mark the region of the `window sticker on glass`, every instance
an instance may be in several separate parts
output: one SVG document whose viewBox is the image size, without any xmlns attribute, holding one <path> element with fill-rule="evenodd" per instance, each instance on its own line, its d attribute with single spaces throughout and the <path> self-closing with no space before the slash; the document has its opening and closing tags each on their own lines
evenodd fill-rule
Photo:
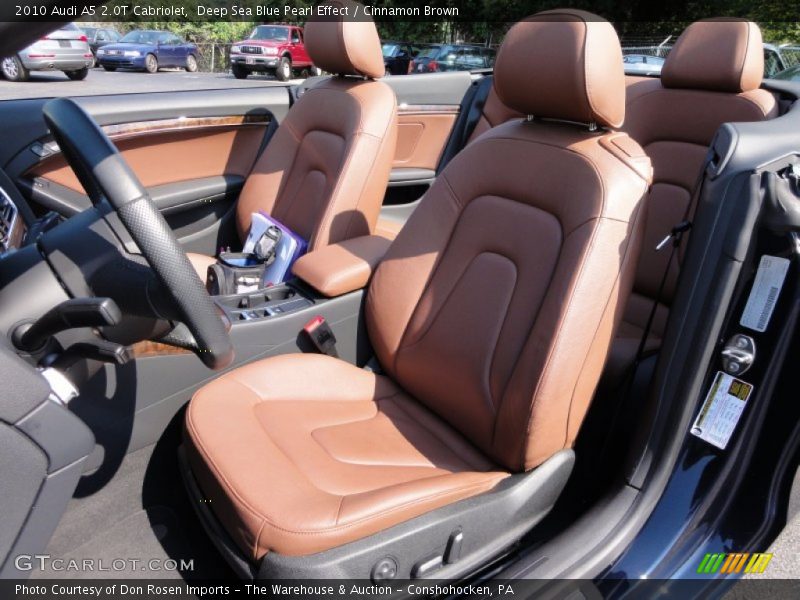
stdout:
<svg viewBox="0 0 800 600">
<path fill-rule="evenodd" d="M 710 390 L 696 419 L 691 429 L 692 434 L 721 449 L 725 449 L 738 423 L 748 399 L 754 390 L 752 385 L 723 372 L 719 371 L 716 376 Z"/>
<path fill-rule="evenodd" d="M 752 289 L 740 321 L 740 325 L 759 332 L 764 332 L 768 326 L 787 273 L 791 261 L 786 258 L 764 255 L 761 259 Z"/>
</svg>

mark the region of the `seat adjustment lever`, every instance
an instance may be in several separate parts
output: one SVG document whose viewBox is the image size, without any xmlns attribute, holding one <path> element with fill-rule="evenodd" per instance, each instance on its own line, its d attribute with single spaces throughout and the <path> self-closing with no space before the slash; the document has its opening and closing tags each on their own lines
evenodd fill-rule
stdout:
<svg viewBox="0 0 800 600">
<path fill-rule="evenodd" d="M 59 356 L 52 362 L 50 366 L 63 371 L 69 368 L 77 361 L 83 359 L 87 359 L 119 365 L 124 365 L 133 357 L 130 348 L 122 345 L 104 340 L 96 339 L 98 340 L 79 342 L 70 346 Z"/>
</svg>

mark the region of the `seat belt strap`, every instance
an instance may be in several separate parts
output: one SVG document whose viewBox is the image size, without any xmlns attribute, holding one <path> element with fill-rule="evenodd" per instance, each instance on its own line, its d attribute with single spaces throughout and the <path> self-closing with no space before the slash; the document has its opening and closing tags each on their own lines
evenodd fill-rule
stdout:
<svg viewBox="0 0 800 600">
<path fill-rule="evenodd" d="M 493 76 L 485 76 L 479 83 L 471 104 L 471 110 L 467 116 L 467 120 L 461 138 L 461 148 L 465 147 L 468 140 L 473 133 L 483 113 L 484 108 L 490 92 L 493 86 Z"/>
<path fill-rule="evenodd" d="M 364 366 L 363 369 L 366 371 L 379 375 L 383 374 L 384 372 L 375 354 L 369 360 Z"/>
<path fill-rule="evenodd" d="M 481 118 L 485 104 L 493 85 L 493 75 L 487 75 L 477 82 L 472 84 L 461 103 L 459 120 L 455 126 L 449 141 L 446 145 L 436 169 L 437 176 L 457 153 L 463 150 Z"/>
</svg>

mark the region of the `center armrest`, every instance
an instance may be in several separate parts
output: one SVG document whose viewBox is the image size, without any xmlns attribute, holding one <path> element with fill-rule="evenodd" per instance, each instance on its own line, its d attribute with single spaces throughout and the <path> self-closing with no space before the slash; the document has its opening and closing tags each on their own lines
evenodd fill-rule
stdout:
<svg viewBox="0 0 800 600">
<path fill-rule="evenodd" d="M 299 258 L 293 265 L 293 274 L 308 284 L 324 296 L 331 297 L 339 296 L 365 287 L 392 242 L 384 237 L 374 235 L 354 238 L 315 250 Z"/>
</svg>

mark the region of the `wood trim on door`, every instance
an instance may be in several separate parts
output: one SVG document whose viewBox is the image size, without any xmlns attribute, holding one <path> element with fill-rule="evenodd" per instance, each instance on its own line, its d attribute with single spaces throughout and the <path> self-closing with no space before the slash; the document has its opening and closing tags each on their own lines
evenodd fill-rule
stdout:
<svg viewBox="0 0 800 600">
<path fill-rule="evenodd" d="M 226 175 L 248 176 L 255 161 L 271 121 L 271 115 L 251 115 L 172 119 L 134 122 L 103 127 L 144 186 L 149 188 L 170 183 Z M 44 158 L 25 173 L 31 179 L 42 178 L 84 194 L 83 188 L 63 155 L 59 151 Z"/>
<path fill-rule="evenodd" d="M 170 119 L 143 121 L 120 124 L 114 124 L 102 126 L 103 130 L 111 140 L 127 139 L 139 136 L 178 131 L 192 130 L 197 131 L 210 129 L 255 126 L 267 127 L 272 120 L 270 115 L 266 114 L 225 116 L 211 117 L 181 117 Z"/>
</svg>

